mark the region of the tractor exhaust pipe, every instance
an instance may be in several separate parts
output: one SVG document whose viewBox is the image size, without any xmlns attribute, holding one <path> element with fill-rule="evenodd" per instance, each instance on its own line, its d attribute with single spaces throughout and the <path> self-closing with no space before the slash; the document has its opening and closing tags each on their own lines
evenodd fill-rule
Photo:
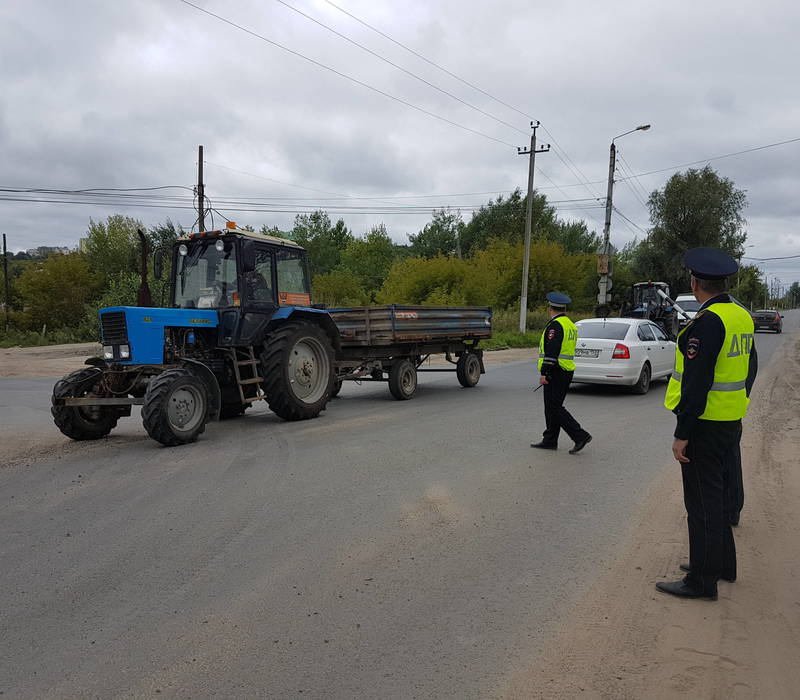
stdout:
<svg viewBox="0 0 800 700">
<path fill-rule="evenodd" d="M 153 305 L 151 293 L 147 279 L 148 272 L 147 268 L 148 256 L 148 246 L 147 239 L 144 233 L 141 229 L 137 229 L 137 233 L 140 239 L 141 246 L 140 273 L 141 280 L 137 295 L 137 306 L 142 307 L 152 307 Z"/>
</svg>

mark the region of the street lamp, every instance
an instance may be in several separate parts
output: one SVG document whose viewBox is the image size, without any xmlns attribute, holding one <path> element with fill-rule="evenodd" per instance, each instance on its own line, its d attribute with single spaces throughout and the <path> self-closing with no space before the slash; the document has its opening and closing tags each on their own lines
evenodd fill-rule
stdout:
<svg viewBox="0 0 800 700">
<path fill-rule="evenodd" d="M 609 293 L 612 285 L 609 273 L 610 245 L 610 230 L 614 179 L 616 156 L 615 140 L 624 136 L 639 131 L 645 131 L 651 128 L 651 124 L 644 124 L 614 137 L 610 146 L 609 170 L 608 179 L 605 218 L 603 237 L 603 243 L 598 261 L 598 271 L 600 278 L 598 285 L 599 293 L 597 298 L 598 302 L 597 315 L 607 315 L 608 305 L 610 298 Z"/>
</svg>

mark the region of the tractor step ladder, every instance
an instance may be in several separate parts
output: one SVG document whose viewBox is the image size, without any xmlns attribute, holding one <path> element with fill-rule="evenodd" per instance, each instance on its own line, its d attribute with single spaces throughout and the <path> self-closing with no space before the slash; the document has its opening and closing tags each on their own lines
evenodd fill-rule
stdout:
<svg viewBox="0 0 800 700">
<path fill-rule="evenodd" d="M 256 359 L 252 345 L 243 349 L 239 348 L 233 348 L 230 350 L 233 362 L 234 372 L 240 396 L 242 403 L 252 403 L 259 400 L 265 400 L 266 396 L 263 389 L 263 379 L 258 372 L 259 361 Z M 256 388 L 256 394 L 251 397 L 246 397 L 244 391 L 244 386 L 254 385 Z M 243 376 L 242 368 L 250 368 L 244 374 L 247 376 Z"/>
</svg>

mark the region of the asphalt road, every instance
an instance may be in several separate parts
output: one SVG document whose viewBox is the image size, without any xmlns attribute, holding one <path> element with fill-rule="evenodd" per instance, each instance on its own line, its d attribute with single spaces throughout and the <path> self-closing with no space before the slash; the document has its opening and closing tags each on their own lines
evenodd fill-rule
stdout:
<svg viewBox="0 0 800 700">
<path fill-rule="evenodd" d="M 541 393 L 531 394 L 535 376 L 528 363 L 492 368 L 476 389 L 464 390 L 450 375 L 426 375 L 417 397 L 409 402 L 390 401 L 385 384 L 348 385 L 319 420 L 288 424 L 261 408 L 238 420 L 210 425 L 198 444 L 168 450 L 149 440 L 135 418 L 125 420 L 107 442 L 71 445 L 55 457 L 0 469 L 0 527 L 4 535 L 0 561 L 0 692 L 12 698 L 169 697 L 490 698 L 507 677 L 528 665 L 546 644 L 556 622 L 609 564 L 651 482 L 669 468 L 672 419 L 661 406 L 665 384 L 657 382 L 646 397 L 585 385 L 569 394 L 568 406 L 596 439 L 581 455 L 536 452 L 527 447 L 542 431 Z M 0 380 L 0 422 L 24 432 L 47 427 L 50 380 Z M 758 334 L 757 345 L 763 365 L 785 336 Z M 800 313 L 786 312 L 786 330 L 799 327 Z"/>
</svg>

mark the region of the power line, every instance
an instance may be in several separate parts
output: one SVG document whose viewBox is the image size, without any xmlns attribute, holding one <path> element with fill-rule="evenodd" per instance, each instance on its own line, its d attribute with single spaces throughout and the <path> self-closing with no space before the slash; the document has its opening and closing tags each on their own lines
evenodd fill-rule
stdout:
<svg viewBox="0 0 800 700">
<path fill-rule="evenodd" d="M 375 51 L 363 45 L 342 33 L 300 10 L 284 0 L 275 0 L 279 3 L 296 13 L 364 51 L 402 72 L 445 95 L 491 119 L 518 132 L 527 136 L 526 132 L 510 123 L 492 114 L 446 90 L 394 62 Z"/>
<path fill-rule="evenodd" d="M 743 259 L 751 260 L 759 262 L 794 259 L 800 258 L 800 254 L 797 255 L 783 256 L 763 258 L 755 258 L 747 256 L 742 256 Z"/>
<path fill-rule="evenodd" d="M 660 173 L 667 171 L 722 159 L 744 154 L 793 143 L 800 142 L 800 137 L 795 138 L 746 149 L 730 153 L 671 166 L 666 168 L 658 169 L 635 174 L 633 177 L 638 177 Z"/>
<path fill-rule="evenodd" d="M 437 114 L 397 96 L 380 89 L 290 48 L 228 19 L 199 6 L 187 0 L 178 0 L 182 3 L 254 37 L 323 69 L 383 96 L 393 100 L 426 115 L 463 130 L 512 148 L 516 148 L 515 145 L 503 140 L 459 123 Z"/>
<path fill-rule="evenodd" d="M 647 231 L 639 225 L 629 218 L 623 213 L 619 209 L 617 206 L 613 205 L 614 211 L 627 222 L 632 225 L 641 232 L 647 235 Z"/>
<path fill-rule="evenodd" d="M 329 0 L 324 0 L 330 5 L 352 19 L 395 44 L 414 55 L 418 58 L 448 75 L 453 78 L 509 109 L 529 119 L 534 119 L 530 115 L 464 79 L 397 40 L 373 26 Z"/>
</svg>

